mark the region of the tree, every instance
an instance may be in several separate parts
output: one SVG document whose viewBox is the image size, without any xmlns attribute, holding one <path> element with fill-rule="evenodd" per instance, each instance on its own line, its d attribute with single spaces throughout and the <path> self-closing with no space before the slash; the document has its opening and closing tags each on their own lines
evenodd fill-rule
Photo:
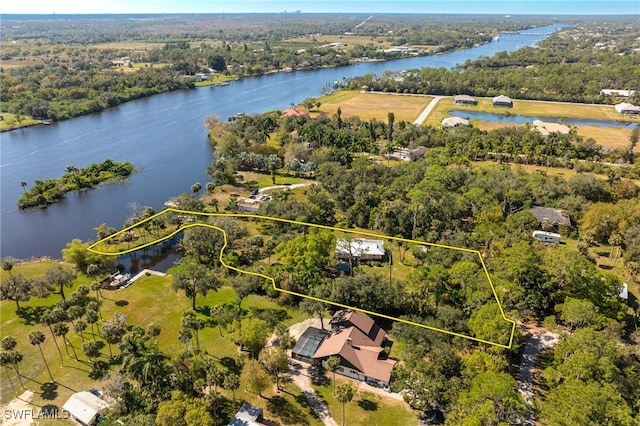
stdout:
<svg viewBox="0 0 640 426">
<path fill-rule="evenodd" d="M 236 322 L 236 330 L 234 334 L 234 340 L 250 351 L 252 357 L 255 358 L 261 349 L 266 343 L 272 331 L 267 322 L 261 319 L 255 318 L 245 318 L 240 321 Z"/>
<path fill-rule="evenodd" d="M 73 281 L 76 277 L 75 273 L 71 270 L 67 268 L 61 266 L 57 266 L 53 268 L 46 271 L 44 275 L 43 279 L 48 285 L 52 290 L 56 287 L 58 288 L 57 292 L 64 300 L 65 298 L 64 288 L 66 287 L 70 288 L 73 284 Z"/>
<path fill-rule="evenodd" d="M 10 375 L 9 368 L 12 364 L 12 358 L 10 354 L 10 352 L 5 351 L 1 351 L 3 352 L 0 352 L 0 366 L 1 366 L 5 368 L 5 372 L 9 382 L 14 394 L 16 394 L 16 390 Z"/>
<path fill-rule="evenodd" d="M 246 384 L 247 390 L 257 394 L 262 398 L 262 392 L 268 388 L 270 382 L 269 377 L 263 367 L 257 360 L 250 359 L 245 362 L 241 376 L 241 382 Z"/>
<path fill-rule="evenodd" d="M 24 193 L 26 193 L 26 186 L 28 185 L 26 181 L 22 180 L 21 182 L 20 180 L 20 185 L 22 188 Z"/>
<path fill-rule="evenodd" d="M 17 259 L 16 259 L 12 257 L 6 257 L 2 259 L 2 269 L 7 272 L 8 272 L 11 277 L 11 271 L 17 262 Z"/>
<path fill-rule="evenodd" d="M 233 398 L 234 404 L 236 400 L 236 396 L 235 391 L 239 388 L 240 384 L 240 377 L 236 374 L 232 373 L 228 373 L 230 374 L 227 374 L 224 380 L 224 385 L 223 383 L 224 388 L 228 389 L 232 391 Z"/>
<path fill-rule="evenodd" d="M 52 375 L 49 367 L 43 352 L 41 345 L 45 340 L 45 334 L 38 330 L 33 330 L 29 335 L 29 340 L 32 345 L 37 345 L 41 354 L 41 356 L 48 372 L 52 383 L 55 381 Z"/>
<path fill-rule="evenodd" d="M 613 384 L 593 382 L 587 383 L 571 381 L 560 385 L 549 392 L 541 404 L 540 415 L 543 424 L 566 425 L 629 425 L 634 424 L 631 408 Z"/>
<path fill-rule="evenodd" d="M 218 277 L 213 274 L 207 267 L 197 264 L 184 264 L 179 266 L 173 276 L 173 286 L 174 290 L 183 290 L 186 296 L 192 299 L 192 310 L 196 311 L 196 297 L 199 293 L 204 296 L 211 290 L 217 291 L 221 286 L 221 282 Z"/>
<path fill-rule="evenodd" d="M 17 376 L 22 389 L 25 389 L 24 385 L 22 381 L 22 376 L 19 370 L 19 363 L 23 361 L 23 356 L 20 351 L 13 349 L 15 350 L 8 351 L 6 357 L 8 358 L 8 362 L 12 365 Z"/>
<path fill-rule="evenodd" d="M 155 339 L 157 345 L 157 339 L 161 333 L 161 329 L 160 325 L 155 322 L 152 322 L 147 325 L 146 332 L 146 334 L 152 338 Z"/>
<path fill-rule="evenodd" d="M 340 358 L 336 356 L 330 356 L 327 360 L 325 365 L 327 370 L 333 373 L 333 392 L 335 396 L 336 390 L 336 372 L 338 368 L 340 365 Z"/>
<path fill-rule="evenodd" d="M 127 366 L 127 372 L 139 383 L 141 388 L 147 387 L 152 392 L 157 394 L 162 391 L 165 385 L 170 379 L 171 370 L 168 364 L 169 356 L 159 351 L 154 347 L 144 349 L 141 355 L 131 359 Z"/>
<path fill-rule="evenodd" d="M 60 308 L 54 307 L 41 316 L 40 320 L 41 324 L 47 326 L 49 329 L 60 358 L 61 366 L 64 367 L 64 363 L 62 354 L 53 329 L 54 324 L 64 321 L 67 317 L 65 311 Z"/>
<path fill-rule="evenodd" d="M 112 318 L 104 322 L 102 327 L 103 331 L 103 336 L 109 347 L 110 357 L 113 358 L 113 355 L 111 347 L 112 344 L 119 344 L 122 340 L 127 331 L 126 326 L 127 316 L 119 312 L 115 312 Z"/>
<path fill-rule="evenodd" d="M 82 350 L 85 355 L 90 359 L 93 364 L 95 370 L 97 366 L 97 359 L 101 354 L 100 349 L 103 347 L 104 343 L 100 341 L 95 341 L 87 340 L 82 343 Z"/>
<path fill-rule="evenodd" d="M 192 310 L 183 312 L 181 319 L 181 324 L 183 328 L 193 331 L 195 337 L 196 345 L 195 351 L 200 351 L 199 334 L 199 330 L 203 329 L 205 324 L 203 320 L 197 316 L 195 312 Z"/>
<path fill-rule="evenodd" d="M 606 318 L 599 314 L 598 309 L 593 303 L 587 300 L 567 297 L 562 305 L 556 305 L 556 310 L 561 312 L 560 319 L 573 330 L 578 328 L 591 326 L 598 327 L 606 325 Z"/>
<path fill-rule="evenodd" d="M 322 331 L 324 330 L 323 313 L 325 309 L 325 304 L 309 298 L 305 298 L 299 303 L 299 308 L 302 312 L 307 314 L 311 316 L 318 314 L 319 319 Z"/>
<path fill-rule="evenodd" d="M 393 112 L 389 112 L 388 115 L 387 137 L 388 142 L 393 142 L 393 135 L 394 129 L 395 115 Z"/>
<path fill-rule="evenodd" d="M 67 243 L 65 248 L 62 249 L 63 261 L 74 264 L 79 271 L 84 271 L 90 263 L 93 263 L 93 255 L 87 250 L 88 244 L 84 243 L 79 239 L 73 239 L 71 242 Z"/>
<path fill-rule="evenodd" d="M 196 398 L 190 397 L 175 389 L 171 394 L 171 400 L 163 401 L 159 403 L 155 422 L 160 426 L 213 426 L 215 422 L 208 411 L 207 402 L 202 398 Z"/>
<path fill-rule="evenodd" d="M 352 387 L 349 383 L 342 383 L 338 385 L 335 394 L 336 394 L 336 398 L 342 405 L 342 426 L 345 426 L 345 405 L 352 401 L 354 395 L 354 391 Z"/>
<path fill-rule="evenodd" d="M 18 313 L 20 310 L 20 302 L 25 302 L 30 299 L 33 285 L 31 280 L 26 279 L 21 275 L 10 275 L 9 277 L 0 283 L 0 300 L 13 300 L 16 304 L 16 309 Z"/>
<path fill-rule="evenodd" d="M 527 410 L 522 397 L 516 389 L 516 381 L 506 373 L 485 372 L 478 375 L 472 379 L 469 389 L 461 392 L 457 400 L 453 405 L 447 419 L 454 424 L 490 424 L 494 425 L 503 424 L 519 424 Z"/>
<path fill-rule="evenodd" d="M 197 182 L 191 186 L 191 191 L 195 194 L 197 194 L 202 188 L 202 187 L 201 183 Z"/>
<path fill-rule="evenodd" d="M 259 360 L 270 373 L 274 375 L 277 392 L 280 392 L 279 379 L 279 374 L 287 370 L 287 356 L 285 350 L 279 347 L 272 346 L 263 349 L 259 356 Z"/>
<path fill-rule="evenodd" d="M 102 223 L 102 224 L 95 228 L 93 229 L 97 232 L 96 237 L 99 241 L 110 236 L 116 233 L 116 229 L 112 227 L 109 227 L 106 223 Z"/>
<path fill-rule="evenodd" d="M 71 346 L 76 362 L 78 359 L 77 354 L 73 345 L 68 341 L 67 336 L 69 329 L 68 325 L 62 322 L 58 322 L 53 325 L 53 331 L 56 336 L 62 337 L 65 345 L 65 350 L 69 358 L 70 356 L 68 347 Z"/>
</svg>

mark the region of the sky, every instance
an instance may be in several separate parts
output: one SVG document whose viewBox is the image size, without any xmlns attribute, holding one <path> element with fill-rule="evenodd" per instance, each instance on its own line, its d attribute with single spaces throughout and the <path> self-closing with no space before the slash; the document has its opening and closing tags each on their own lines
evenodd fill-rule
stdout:
<svg viewBox="0 0 640 426">
<path fill-rule="evenodd" d="M 439 13 L 532 14 L 560 15 L 567 14 L 605 15 L 610 14 L 640 14 L 640 0 L 608 0 L 600 1 L 578 0 L 386 0 L 231 0 L 43 0 L 28 0 L 24 1 L 3 1 L 0 7 L 0 14 L 7 13 L 46 14 L 133 13 L 273 13 L 300 10 L 304 13 L 337 12 L 351 13 L 355 12 L 368 13 Z"/>
</svg>

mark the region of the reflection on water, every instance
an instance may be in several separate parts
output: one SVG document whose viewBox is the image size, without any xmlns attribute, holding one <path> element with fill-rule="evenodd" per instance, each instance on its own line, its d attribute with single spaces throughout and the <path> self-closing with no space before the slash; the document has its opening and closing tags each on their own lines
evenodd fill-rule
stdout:
<svg viewBox="0 0 640 426">
<path fill-rule="evenodd" d="M 178 244 L 181 238 L 182 234 L 179 234 L 167 240 L 143 249 L 134 252 L 119 256 L 117 259 L 118 269 L 133 275 L 145 269 L 150 269 L 162 272 L 165 272 L 175 264 L 173 263 L 181 257 L 178 251 Z"/>
<path fill-rule="evenodd" d="M 448 113 L 457 117 L 466 118 L 474 120 L 493 122 L 519 124 L 532 123 L 536 120 L 547 122 L 559 123 L 569 125 L 582 126 L 586 125 L 591 126 L 607 127 L 628 128 L 640 123 L 606 120 L 571 118 L 540 117 L 517 115 L 509 115 L 494 113 L 472 111 L 460 110 L 453 110 Z"/>
</svg>

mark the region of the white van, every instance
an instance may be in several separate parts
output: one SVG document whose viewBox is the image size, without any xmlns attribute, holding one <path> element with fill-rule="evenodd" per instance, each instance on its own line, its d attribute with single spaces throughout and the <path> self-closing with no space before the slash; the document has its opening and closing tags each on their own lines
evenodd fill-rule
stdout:
<svg viewBox="0 0 640 426">
<path fill-rule="evenodd" d="M 533 232 L 532 237 L 546 244 L 552 243 L 556 244 L 560 242 L 561 236 L 560 234 L 549 232 L 537 230 Z"/>
</svg>

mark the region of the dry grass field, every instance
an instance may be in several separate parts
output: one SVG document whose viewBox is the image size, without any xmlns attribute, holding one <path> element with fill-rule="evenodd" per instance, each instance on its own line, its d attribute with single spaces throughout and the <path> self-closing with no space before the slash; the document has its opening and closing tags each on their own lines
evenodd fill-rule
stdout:
<svg viewBox="0 0 640 426">
<path fill-rule="evenodd" d="M 403 120 L 413 122 L 430 102 L 433 97 L 425 96 L 409 96 L 373 93 L 361 93 L 357 91 L 339 91 L 320 99 L 321 105 L 321 112 L 332 115 L 336 113 L 339 106 L 342 112 L 342 117 L 359 116 L 361 119 L 366 120 L 374 118 L 382 121 L 387 121 L 389 112 L 394 112 L 396 122 Z"/>
<path fill-rule="evenodd" d="M 302 43 L 306 44 L 311 43 L 324 43 L 328 44 L 333 43 L 340 43 L 348 46 L 373 44 L 382 47 L 389 47 L 393 46 L 382 37 L 376 37 L 352 35 L 317 35 L 313 36 L 309 36 L 292 38 L 284 40 L 285 42 L 292 43 Z"/>
</svg>

